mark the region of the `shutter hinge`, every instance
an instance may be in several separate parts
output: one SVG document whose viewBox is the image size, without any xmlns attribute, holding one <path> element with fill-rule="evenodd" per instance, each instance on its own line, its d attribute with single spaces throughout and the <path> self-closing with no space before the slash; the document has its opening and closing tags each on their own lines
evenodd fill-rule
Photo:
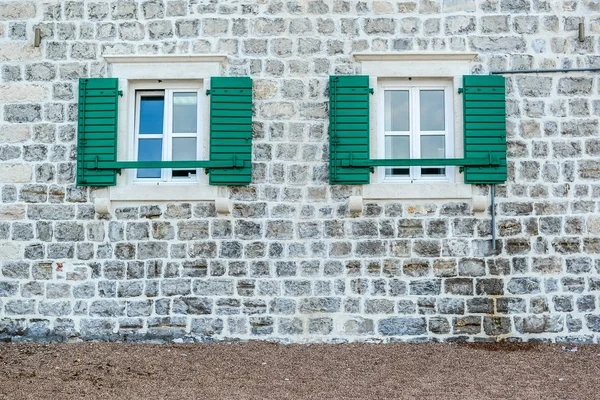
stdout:
<svg viewBox="0 0 600 400">
<path fill-rule="evenodd" d="M 123 95 L 123 91 L 122 90 L 118 90 L 117 95 L 118 93 L 118 96 L 122 97 Z"/>
<path fill-rule="evenodd" d="M 463 88 L 459 88 L 458 90 L 458 94 L 462 94 L 464 91 L 464 89 Z"/>
<path fill-rule="evenodd" d="M 206 94 L 205 92 L 206 96 L 207 96 L 211 94 L 211 91 L 210 90 L 206 90 Z"/>
<path fill-rule="evenodd" d="M 374 89 L 373 88 L 369 88 L 369 92 L 370 94 L 374 94 Z"/>
</svg>

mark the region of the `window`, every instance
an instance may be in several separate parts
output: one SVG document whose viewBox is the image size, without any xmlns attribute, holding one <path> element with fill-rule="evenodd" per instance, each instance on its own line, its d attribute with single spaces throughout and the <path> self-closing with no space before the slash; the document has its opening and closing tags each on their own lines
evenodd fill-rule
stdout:
<svg viewBox="0 0 600 400">
<path fill-rule="evenodd" d="M 496 184 L 505 182 L 507 173 L 506 160 L 505 89 L 504 77 L 485 75 L 471 75 L 475 53 L 424 53 L 378 54 L 354 54 L 355 60 L 360 62 L 360 74 L 331 76 L 329 90 L 330 184 L 362 185 L 358 192 L 366 199 L 468 199 L 474 196 L 473 184 Z M 436 159 L 445 159 L 439 165 Z"/>
<path fill-rule="evenodd" d="M 116 201 L 199 201 L 227 198 L 228 186 L 246 186 L 252 182 L 252 79 L 244 76 L 227 77 L 221 76 L 221 67 L 228 57 L 216 55 L 156 56 L 137 56 L 106 56 L 110 78 L 81 78 L 79 83 L 77 169 L 77 186 L 107 187 L 96 193 L 96 197 Z"/>
<path fill-rule="evenodd" d="M 161 83 L 154 85 L 155 90 L 150 90 L 152 85 L 140 83 L 135 85 L 135 101 L 134 146 L 134 153 L 136 161 L 184 161 L 199 160 L 203 158 L 203 145 L 205 141 L 203 136 L 202 117 L 202 99 L 199 88 L 200 82 L 195 85 L 184 82 L 179 82 L 168 84 Z M 137 169 L 134 178 L 135 183 L 155 183 L 159 182 L 188 183 L 199 182 L 201 175 L 201 169 L 165 168 L 148 168 L 146 169 Z"/>
<path fill-rule="evenodd" d="M 380 81 L 377 102 L 383 106 L 379 108 L 378 125 L 378 159 L 451 158 L 454 152 L 452 84 L 447 80 L 407 80 L 401 81 Z M 453 177 L 453 168 L 444 166 L 378 167 L 379 182 L 406 183 L 418 181 L 427 181 L 450 182 Z"/>
</svg>

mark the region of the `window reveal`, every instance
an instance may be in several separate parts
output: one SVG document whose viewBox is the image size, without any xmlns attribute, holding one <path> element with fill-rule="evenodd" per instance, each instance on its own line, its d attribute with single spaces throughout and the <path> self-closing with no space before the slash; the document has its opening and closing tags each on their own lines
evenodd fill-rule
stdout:
<svg viewBox="0 0 600 400">
<path fill-rule="evenodd" d="M 382 103 L 380 119 L 381 132 L 379 149 L 380 157 L 388 159 L 441 158 L 450 158 L 452 151 L 452 108 L 449 99 L 451 85 L 442 83 L 438 86 L 432 85 L 417 84 L 411 85 L 382 84 L 380 89 L 383 94 L 380 98 Z M 448 172 L 446 167 L 420 167 L 381 167 L 382 182 L 393 182 L 427 180 L 448 181 Z"/>
<path fill-rule="evenodd" d="M 199 95 L 197 90 L 179 90 L 143 91 L 136 91 L 136 153 L 138 161 L 187 161 L 200 159 L 198 138 L 200 133 L 199 120 Z M 196 181 L 198 176 L 197 169 L 167 169 L 153 168 L 137 170 L 136 179 L 146 181 Z"/>
</svg>

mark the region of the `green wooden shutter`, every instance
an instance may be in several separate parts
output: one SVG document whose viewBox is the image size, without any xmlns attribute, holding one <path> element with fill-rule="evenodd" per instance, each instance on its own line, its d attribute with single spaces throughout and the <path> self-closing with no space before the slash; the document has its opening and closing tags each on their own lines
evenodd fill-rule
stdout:
<svg viewBox="0 0 600 400">
<path fill-rule="evenodd" d="M 77 186 L 116 186 L 116 171 L 91 169 L 92 163 L 96 161 L 116 161 L 118 122 L 118 78 L 80 78 L 79 84 L 78 125 L 77 152 Z"/>
<path fill-rule="evenodd" d="M 465 183 L 476 184 L 500 184 L 505 182 L 507 178 L 506 147 L 506 129 L 505 78 L 501 76 L 483 75 L 465 75 L 463 80 L 464 132 L 464 158 L 475 158 L 488 157 L 490 153 L 497 156 L 500 161 L 500 165 L 495 167 L 465 167 Z"/>
<path fill-rule="evenodd" d="M 212 77 L 210 93 L 210 161 L 229 160 L 234 156 L 238 162 L 242 162 L 244 166 L 233 168 L 213 168 L 209 170 L 210 177 L 208 182 L 212 185 L 221 185 L 238 186 L 250 184 L 252 176 L 252 162 L 251 158 L 252 144 L 252 81 L 250 77 Z"/>
<path fill-rule="evenodd" d="M 370 156 L 369 143 L 370 134 L 369 123 L 369 96 L 370 92 L 368 76 L 330 76 L 329 99 L 329 122 L 330 160 L 329 171 L 331 184 L 368 184 L 370 180 L 371 167 L 341 167 L 342 161 L 351 160 L 368 160 Z"/>
</svg>

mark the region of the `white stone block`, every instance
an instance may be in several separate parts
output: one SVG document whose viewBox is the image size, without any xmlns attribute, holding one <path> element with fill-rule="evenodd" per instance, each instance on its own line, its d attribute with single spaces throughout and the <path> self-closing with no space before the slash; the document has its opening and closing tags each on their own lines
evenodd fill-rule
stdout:
<svg viewBox="0 0 600 400">
<path fill-rule="evenodd" d="M 99 214 L 106 215 L 110 214 L 111 204 L 110 199 L 106 197 L 100 197 L 102 198 L 97 198 L 94 200 L 94 204 L 95 212 Z"/>
<path fill-rule="evenodd" d="M 42 85 L 34 84 L 12 83 L 0 85 L 0 98 L 6 103 L 35 102 L 44 101 L 47 96 L 47 88 Z"/>
<path fill-rule="evenodd" d="M 353 213 L 362 212 L 363 206 L 363 197 L 361 196 L 350 196 L 348 202 L 349 211 Z"/>
<path fill-rule="evenodd" d="M 0 181 L 4 183 L 28 183 L 32 181 L 32 166 L 24 164 L 2 163 L 0 166 Z"/>
<path fill-rule="evenodd" d="M 10 144 L 13 143 L 22 143 L 28 141 L 30 138 L 30 130 L 28 126 L 22 125 L 13 124 L 11 125 L 0 125 L 0 143 Z"/>
<path fill-rule="evenodd" d="M 21 61 L 42 60 L 43 58 L 41 48 L 35 48 L 32 44 L 19 42 L 20 43 L 13 43 L 9 42 L 7 43 L 3 43 L 0 47 L 0 61 L 4 62 L 8 61 L 12 62 Z"/>
<path fill-rule="evenodd" d="M 389 14 L 394 12 L 394 8 L 392 3 L 391 2 L 383 1 L 374 1 L 373 4 L 373 10 L 374 10 L 376 14 Z"/>
<path fill-rule="evenodd" d="M 277 86 L 275 82 L 266 80 L 256 80 L 254 84 L 253 95 L 255 99 L 264 99 L 271 98 L 276 96 L 278 92 Z"/>
<path fill-rule="evenodd" d="M 215 208 L 218 214 L 225 215 L 226 215 L 230 214 L 232 210 L 232 206 L 231 201 L 227 198 L 218 198 L 216 199 L 215 200 Z"/>
<path fill-rule="evenodd" d="M 15 20 L 24 20 L 35 17 L 36 11 L 35 2 L 29 1 L 4 1 L 0 6 L 0 20 L 6 20 L 10 21 Z"/>
<path fill-rule="evenodd" d="M 588 233 L 593 234 L 600 234 L 600 217 L 594 216 L 590 217 L 588 217 L 587 221 L 587 225 Z"/>
<path fill-rule="evenodd" d="M 0 207 L 0 220 L 17 220 L 24 219 L 25 215 L 25 205 L 5 205 Z"/>
<path fill-rule="evenodd" d="M 473 196 L 473 201 L 472 206 L 473 212 L 485 212 L 486 209 L 488 204 L 488 197 L 486 196 Z"/>
<path fill-rule="evenodd" d="M 14 243 L 7 242 L 5 243 L 0 243 L 0 260 L 8 260 L 21 259 L 21 245 Z"/>
</svg>

